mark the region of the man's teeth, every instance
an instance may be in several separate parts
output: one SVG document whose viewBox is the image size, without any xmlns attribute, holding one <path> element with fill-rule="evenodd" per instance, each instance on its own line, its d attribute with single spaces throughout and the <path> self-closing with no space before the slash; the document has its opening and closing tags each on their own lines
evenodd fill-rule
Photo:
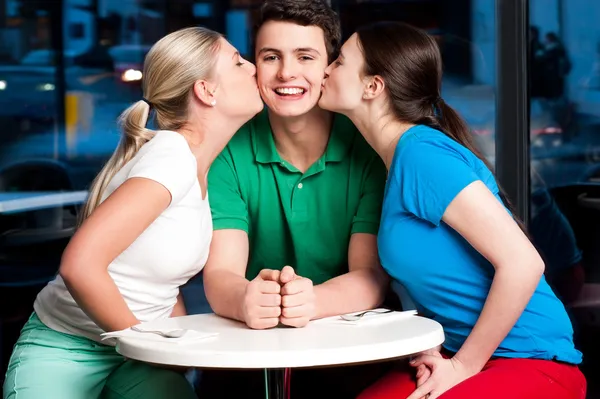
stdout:
<svg viewBox="0 0 600 399">
<path fill-rule="evenodd" d="M 280 94 L 285 94 L 289 95 L 302 94 L 304 91 L 304 89 L 300 88 L 279 88 L 275 89 L 275 91 Z"/>
</svg>

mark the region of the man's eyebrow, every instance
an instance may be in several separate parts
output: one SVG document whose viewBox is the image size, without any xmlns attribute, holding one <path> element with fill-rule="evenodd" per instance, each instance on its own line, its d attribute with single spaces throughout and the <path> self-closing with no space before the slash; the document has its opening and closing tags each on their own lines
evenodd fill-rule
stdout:
<svg viewBox="0 0 600 399">
<path fill-rule="evenodd" d="M 299 48 L 294 49 L 295 54 L 296 53 L 301 52 L 313 52 L 319 55 L 320 55 L 320 52 L 314 48 L 310 47 L 301 47 Z M 273 48 L 268 47 L 264 47 L 259 50 L 259 54 L 265 53 L 268 52 L 281 53 L 281 50 L 280 50 Z"/>
<path fill-rule="evenodd" d="M 273 52 L 280 53 L 280 50 L 278 50 L 274 48 L 266 47 L 264 47 L 259 50 L 259 54 L 261 54 L 267 52 Z"/>
<path fill-rule="evenodd" d="M 320 55 L 319 51 L 313 48 L 309 47 L 301 47 L 303 48 L 298 48 L 293 51 L 296 52 L 314 52 Z"/>
</svg>

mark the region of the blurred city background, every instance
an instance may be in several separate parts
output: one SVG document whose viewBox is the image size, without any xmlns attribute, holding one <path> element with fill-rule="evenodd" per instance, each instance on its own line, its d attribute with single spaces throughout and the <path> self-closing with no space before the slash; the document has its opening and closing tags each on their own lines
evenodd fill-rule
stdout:
<svg viewBox="0 0 600 399">
<path fill-rule="evenodd" d="M 253 28 L 262 0 L 0 0 L 0 290 L 0 380 L 17 333 L 29 314 L 35 293 L 56 273 L 61 252 L 73 231 L 80 199 L 64 200 L 61 206 L 28 206 L 26 192 L 56 192 L 76 194 L 84 192 L 119 140 L 116 118 L 131 102 L 141 99 L 141 82 L 144 57 L 151 45 L 165 34 L 187 26 L 202 25 L 224 33 L 246 58 L 253 59 Z M 479 146 L 496 167 L 507 158 L 495 153 L 499 135 L 528 136 L 529 171 L 528 222 L 533 241 L 546 260 L 548 279 L 566 304 L 574 320 L 577 342 L 584 352 L 584 368 L 590 384 L 590 398 L 600 397 L 592 373 L 598 370 L 600 348 L 596 338 L 600 328 L 600 152 L 600 2 L 596 0 L 528 0 L 529 42 L 528 110 L 531 123 L 527 132 L 496 132 L 498 103 L 509 99 L 498 98 L 497 76 L 499 72 L 497 14 L 499 0 L 330 0 L 341 18 L 344 37 L 348 37 L 357 26 L 379 20 L 400 20 L 421 27 L 437 38 L 443 53 L 445 76 L 442 97 L 465 117 Z M 189 289 L 188 304 L 198 312 L 208 311 L 199 278 Z"/>
</svg>

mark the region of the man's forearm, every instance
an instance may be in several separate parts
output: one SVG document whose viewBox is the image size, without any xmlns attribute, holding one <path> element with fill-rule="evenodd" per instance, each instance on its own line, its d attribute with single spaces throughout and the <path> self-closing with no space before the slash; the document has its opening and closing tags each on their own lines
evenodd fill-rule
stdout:
<svg viewBox="0 0 600 399">
<path fill-rule="evenodd" d="M 230 271 L 222 270 L 215 270 L 204 274 L 204 286 L 207 299 L 213 311 L 220 316 L 237 320 L 244 321 L 242 309 L 245 292 L 249 281 L 243 277 Z"/>
<path fill-rule="evenodd" d="M 379 269 L 359 269 L 334 278 L 324 283 L 314 287 L 316 298 L 316 311 L 314 319 L 322 318 L 347 313 L 375 308 L 383 302 L 388 284 L 388 278 L 384 271 Z"/>
</svg>

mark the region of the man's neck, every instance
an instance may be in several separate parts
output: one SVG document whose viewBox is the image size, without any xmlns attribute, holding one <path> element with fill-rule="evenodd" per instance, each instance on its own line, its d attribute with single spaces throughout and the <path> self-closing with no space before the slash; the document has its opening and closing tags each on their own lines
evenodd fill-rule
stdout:
<svg viewBox="0 0 600 399">
<path fill-rule="evenodd" d="M 303 173 L 324 154 L 328 143 L 334 114 L 316 107 L 306 114 L 296 117 L 281 117 L 276 115 L 269 111 L 269 118 L 274 138 L 276 148 L 281 157 L 287 161 Z"/>
</svg>

